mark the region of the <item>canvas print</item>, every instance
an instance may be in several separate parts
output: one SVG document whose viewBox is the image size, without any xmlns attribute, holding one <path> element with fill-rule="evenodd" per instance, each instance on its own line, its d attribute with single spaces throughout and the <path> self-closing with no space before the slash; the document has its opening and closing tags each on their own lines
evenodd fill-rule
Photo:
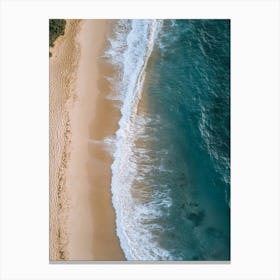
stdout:
<svg viewBox="0 0 280 280">
<path fill-rule="evenodd" d="M 49 172 L 50 176 L 49 217 L 49 259 L 55 261 L 230 261 L 230 20 L 219 19 L 49 19 Z"/>
</svg>

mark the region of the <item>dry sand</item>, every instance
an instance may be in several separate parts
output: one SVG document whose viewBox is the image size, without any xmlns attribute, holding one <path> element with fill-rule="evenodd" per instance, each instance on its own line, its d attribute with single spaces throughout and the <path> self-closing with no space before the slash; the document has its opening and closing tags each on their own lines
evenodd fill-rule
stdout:
<svg viewBox="0 0 280 280">
<path fill-rule="evenodd" d="M 112 206 L 110 185 L 112 156 L 104 149 L 103 142 L 104 137 L 112 136 L 116 130 L 120 115 L 118 110 L 111 100 L 105 99 L 111 88 L 104 76 L 113 75 L 113 70 L 105 64 L 100 57 L 105 44 L 105 39 L 111 27 L 111 22 L 104 20 L 84 20 L 80 21 L 68 20 L 65 35 L 58 39 L 52 52 L 53 56 L 50 60 L 50 260 L 124 260 L 124 256 L 119 244 L 115 227 L 115 214 Z"/>
</svg>

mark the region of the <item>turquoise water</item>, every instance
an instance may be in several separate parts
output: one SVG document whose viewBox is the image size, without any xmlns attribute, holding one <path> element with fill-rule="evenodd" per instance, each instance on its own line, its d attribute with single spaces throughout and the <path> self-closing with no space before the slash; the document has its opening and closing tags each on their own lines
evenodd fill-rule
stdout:
<svg viewBox="0 0 280 280">
<path fill-rule="evenodd" d="M 122 116 L 115 139 L 114 162 L 112 166 L 112 184 L 113 202 L 116 213 L 117 233 L 127 260 L 230 260 L 230 20 L 120 20 L 115 26 L 106 55 L 109 62 L 119 68 L 119 76 L 111 83 L 115 85 L 112 98 L 121 100 L 121 109 Z"/>
</svg>

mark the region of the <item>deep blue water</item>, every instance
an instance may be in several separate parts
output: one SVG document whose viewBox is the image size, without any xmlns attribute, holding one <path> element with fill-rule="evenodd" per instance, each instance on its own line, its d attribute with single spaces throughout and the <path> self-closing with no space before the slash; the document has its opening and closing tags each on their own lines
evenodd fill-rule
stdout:
<svg viewBox="0 0 280 280">
<path fill-rule="evenodd" d="M 146 73 L 138 95 L 132 95 L 129 104 L 137 99 L 135 106 L 129 111 L 128 118 L 123 117 L 117 136 L 119 153 L 115 153 L 115 158 L 123 158 L 115 160 L 113 172 L 121 174 L 112 184 L 117 218 L 118 234 L 127 259 L 150 260 L 230 260 L 230 20 L 163 20 L 157 28 L 151 55 L 144 66 Z M 150 33 L 142 30 L 151 30 L 151 23 L 138 21 L 134 22 L 126 22 L 115 28 L 119 30 L 125 26 L 131 26 L 124 33 L 146 34 L 130 38 L 124 37 L 123 49 L 133 46 L 132 56 L 141 57 L 134 51 L 141 47 L 141 42 L 147 41 Z M 129 86 L 116 90 L 122 93 L 123 106 L 121 115 L 125 116 L 128 111 L 125 105 L 129 90 Z M 125 79 L 125 74 L 120 79 L 119 84 L 134 83 L 132 74 Z M 120 68 L 125 73 L 126 65 L 122 64 Z M 135 81 L 140 79 L 137 71 Z M 132 87 L 131 92 L 135 91 L 137 87 Z"/>
</svg>

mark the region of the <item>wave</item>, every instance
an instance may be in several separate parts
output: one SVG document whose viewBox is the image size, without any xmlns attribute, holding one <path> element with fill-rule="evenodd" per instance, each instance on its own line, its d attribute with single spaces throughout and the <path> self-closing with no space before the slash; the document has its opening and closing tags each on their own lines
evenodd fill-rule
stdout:
<svg viewBox="0 0 280 280">
<path fill-rule="evenodd" d="M 143 228 L 140 222 L 141 217 L 147 216 L 147 209 L 138 205 L 133 197 L 132 187 L 138 172 L 137 161 L 135 154 L 136 149 L 135 144 L 140 131 L 148 120 L 143 118 L 139 118 L 137 114 L 138 105 L 141 98 L 145 76 L 147 64 L 154 48 L 155 42 L 163 23 L 163 20 L 118 20 L 114 26 L 112 34 L 109 40 L 109 46 L 105 53 L 105 57 L 118 69 L 117 74 L 113 81 L 114 91 L 111 95 L 112 99 L 121 101 L 121 118 L 119 122 L 119 128 L 116 133 L 113 157 L 111 187 L 113 204 L 116 214 L 116 220 L 117 234 L 120 240 L 121 247 L 127 260 L 139 260 L 158 259 L 160 254 L 164 259 L 168 259 L 167 252 L 157 252 L 158 248 L 154 247 L 154 252 L 147 253 L 147 250 L 151 250 L 151 234 Z M 148 215 L 153 215 L 150 208 Z M 143 150 L 141 156 L 144 157 Z M 154 216 L 159 214 L 154 213 Z"/>
</svg>

